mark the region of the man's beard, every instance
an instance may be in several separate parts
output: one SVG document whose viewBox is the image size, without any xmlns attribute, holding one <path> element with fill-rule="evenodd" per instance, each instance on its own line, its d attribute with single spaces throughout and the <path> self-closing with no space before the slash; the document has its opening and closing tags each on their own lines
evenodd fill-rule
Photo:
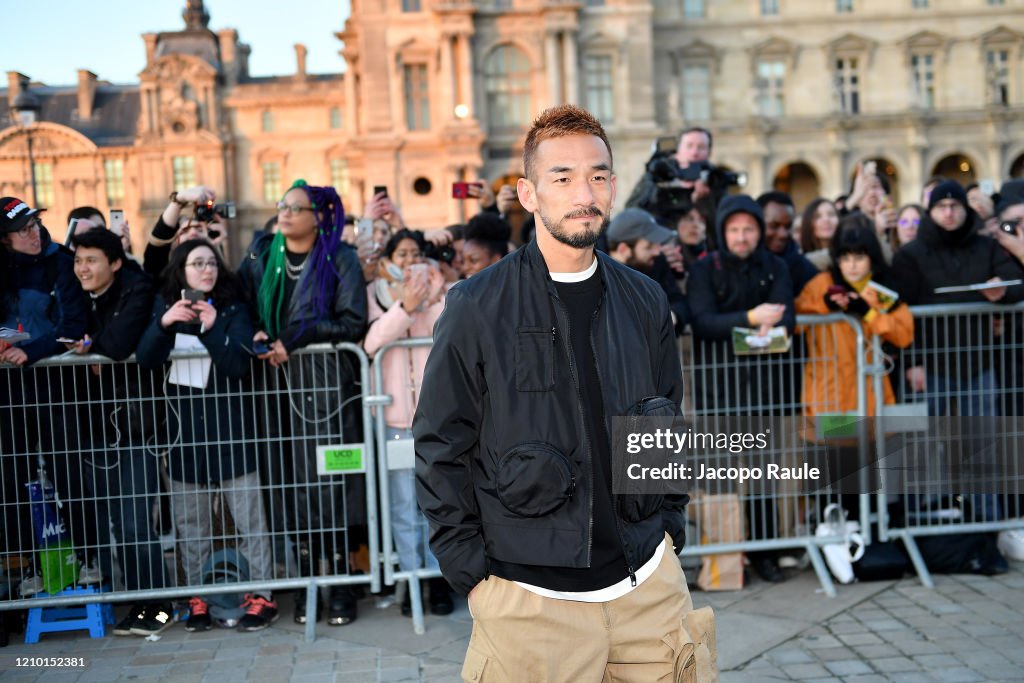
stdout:
<svg viewBox="0 0 1024 683">
<path fill-rule="evenodd" d="M 630 255 L 626 262 L 626 265 L 633 269 L 638 271 L 646 275 L 650 275 L 653 270 L 653 259 L 649 261 L 641 261 Z"/>
<path fill-rule="evenodd" d="M 541 212 L 541 220 L 551 235 L 559 242 L 575 249 L 586 249 L 594 246 L 602 233 L 608 226 L 610 218 L 594 205 L 587 208 L 568 213 L 557 223 L 550 220 Z M 564 221 L 587 216 L 592 216 L 602 219 L 596 229 L 587 228 L 575 233 L 568 232 L 563 225 Z"/>
</svg>

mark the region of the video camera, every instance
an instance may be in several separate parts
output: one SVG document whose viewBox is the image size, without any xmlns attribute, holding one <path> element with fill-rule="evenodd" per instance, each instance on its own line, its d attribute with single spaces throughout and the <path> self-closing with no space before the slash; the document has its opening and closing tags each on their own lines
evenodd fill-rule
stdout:
<svg viewBox="0 0 1024 683">
<path fill-rule="evenodd" d="M 222 204 L 216 204 L 212 201 L 209 201 L 195 204 L 194 216 L 196 220 L 208 223 L 214 221 L 214 217 L 218 215 L 225 219 L 231 219 L 236 217 L 236 208 L 234 202 L 226 202 Z"/>
<path fill-rule="evenodd" d="M 647 162 L 646 171 L 657 187 L 657 193 L 648 210 L 659 213 L 686 213 L 693 207 L 692 188 L 683 186 L 679 181 L 691 183 L 699 181 L 709 186 L 714 204 L 733 186 L 744 187 L 747 181 L 747 173 L 730 171 L 714 165 L 707 160 L 691 163 L 685 167 L 681 167 L 675 155 L 675 138 L 667 137 L 655 141 L 652 156 Z"/>
</svg>

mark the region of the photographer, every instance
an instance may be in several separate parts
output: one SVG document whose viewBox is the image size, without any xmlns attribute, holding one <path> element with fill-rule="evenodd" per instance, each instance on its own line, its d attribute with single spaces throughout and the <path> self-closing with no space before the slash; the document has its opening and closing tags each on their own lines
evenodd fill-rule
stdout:
<svg viewBox="0 0 1024 683">
<path fill-rule="evenodd" d="M 144 254 L 144 270 L 154 278 L 158 277 L 166 266 L 173 246 L 192 239 L 204 239 L 216 248 L 224 257 L 228 228 L 225 219 L 233 209 L 233 205 L 214 205 L 216 194 L 211 188 L 200 185 L 170 194 L 168 204 L 151 230 Z M 195 207 L 189 212 L 189 206 Z"/>
<path fill-rule="evenodd" d="M 715 214 L 718 204 L 732 186 L 743 186 L 746 182 L 745 174 L 727 171 L 712 164 L 709 159 L 712 147 L 711 132 L 703 128 L 695 127 L 684 130 L 680 135 L 674 152 L 666 149 L 664 137 L 656 142 L 654 152 L 649 160 L 644 174 L 626 201 L 626 206 L 644 209 L 653 215 L 660 224 L 669 225 L 673 217 L 690 212 L 695 207 L 708 223 Z"/>
</svg>

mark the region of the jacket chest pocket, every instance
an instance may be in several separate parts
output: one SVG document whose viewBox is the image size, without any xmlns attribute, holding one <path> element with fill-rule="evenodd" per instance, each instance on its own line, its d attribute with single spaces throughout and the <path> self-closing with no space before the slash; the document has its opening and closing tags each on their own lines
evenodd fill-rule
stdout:
<svg viewBox="0 0 1024 683">
<path fill-rule="evenodd" d="M 548 391 L 554 389 L 555 336 L 553 328 L 539 327 L 518 327 L 516 332 L 515 355 L 516 387 L 518 391 Z"/>
</svg>

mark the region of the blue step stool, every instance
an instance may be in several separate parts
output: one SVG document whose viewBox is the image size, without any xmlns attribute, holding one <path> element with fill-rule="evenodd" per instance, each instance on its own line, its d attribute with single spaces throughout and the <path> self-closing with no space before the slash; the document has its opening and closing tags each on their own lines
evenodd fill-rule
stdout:
<svg viewBox="0 0 1024 683">
<path fill-rule="evenodd" d="M 43 607 L 29 608 L 25 639 L 26 644 L 38 643 L 41 633 L 88 630 L 91 638 L 101 638 L 105 636 L 105 624 L 115 624 L 111 603 L 91 603 L 82 606 L 68 607 Z M 99 592 L 95 588 L 78 586 L 63 590 L 55 596 L 84 596 Z M 46 593 L 38 593 L 35 598 L 54 597 Z"/>
</svg>

